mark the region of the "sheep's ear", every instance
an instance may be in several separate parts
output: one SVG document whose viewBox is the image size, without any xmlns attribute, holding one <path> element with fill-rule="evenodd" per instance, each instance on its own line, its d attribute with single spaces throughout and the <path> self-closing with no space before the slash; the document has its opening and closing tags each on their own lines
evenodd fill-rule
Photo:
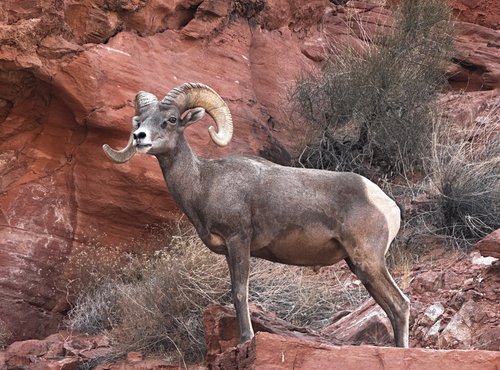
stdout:
<svg viewBox="0 0 500 370">
<path fill-rule="evenodd" d="M 186 113 L 182 120 L 182 121 L 181 125 L 185 127 L 186 127 L 200 120 L 205 114 L 205 109 L 200 107 L 198 107 L 190 110 Z"/>
</svg>

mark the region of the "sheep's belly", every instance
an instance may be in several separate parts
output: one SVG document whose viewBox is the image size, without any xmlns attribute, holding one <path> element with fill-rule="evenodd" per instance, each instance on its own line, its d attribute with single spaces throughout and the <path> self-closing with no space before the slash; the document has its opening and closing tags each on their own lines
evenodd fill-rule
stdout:
<svg viewBox="0 0 500 370">
<path fill-rule="evenodd" d="M 330 231 L 326 232 L 323 230 L 311 230 L 305 234 L 303 230 L 292 230 L 285 234 L 281 233 L 263 245 L 253 244 L 251 250 L 251 256 L 263 258 L 271 261 L 294 265 L 309 266 L 318 265 L 322 266 L 333 265 L 348 256 L 343 247 L 333 236 Z"/>
</svg>

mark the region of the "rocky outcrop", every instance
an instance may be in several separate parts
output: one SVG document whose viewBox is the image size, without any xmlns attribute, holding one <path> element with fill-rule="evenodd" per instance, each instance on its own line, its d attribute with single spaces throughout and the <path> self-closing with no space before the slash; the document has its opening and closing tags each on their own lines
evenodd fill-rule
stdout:
<svg viewBox="0 0 500 370">
<path fill-rule="evenodd" d="M 450 369 L 496 369 L 500 364 L 500 324 L 498 292 L 500 264 L 491 261 L 474 252 L 468 255 L 438 249 L 431 255 L 425 257 L 421 264 L 411 272 L 410 285 L 405 292 L 411 297 L 412 308 L 410 319 L 410 349 L 394 348 L 387 318 L 371 298 L 353 312 L 341 312 L 333 316 L 330 325 L 316 332 L 292 325 L 255 305 L 251 305 L 251 321 L 257 334 L 253 340 L 242 345 L 238 344 L 238 328 L 233 306 L 209 305 L 204 314 L 204 329 L 207 346 L 206 365 L 174 363 L 165 359 L 149 358 L 138 352 L 129 352 L 125 359 L 105 336 L 85 336 L 69 332 L 60 332 L 42 340 L 31 340 L 13 343 L 0 353 L 0 368 L 57 369 L 95 368 L 100 369 L 175 369 L 180 367 L 195 370 L 208 369 L 259 369 L 264 368 L 289 369 L 330 368 L 329 363 L 343 369 L 358 369 L 361 362 L 365 368 L 384 369 L 437 369 L 446 366 Z"/>
<path fill-rule="evenodd" d="M 467 256 L 462 254 L 443 251 L 441 256 L 436 254 L 427 258 L 432 265 L 432 269 L 425 268 L 426 262 L 412 273 L 409 291 L 412 303 L 410 318 L 410 346 L 440 349 L 478 349 L 500 351 L 500 324 L 498 292 L 500 281 L 500 264 L 493 259 L 481 257 L 476 251 Z"/>
<path fill-rule="evenodd" d="M 239 331 L 235 311 L 232 307 L 213 304 L 208 306 L 204 313 L 203 319 L 205 338 L 207 346 L 207 354 L 206 358 L 209 363 L 213 362 L 217 356 L 237 346 L 239 342 Z M 331 344 L 352 343 L 345 340 L 341 341 L 333 337 L 322 336 L 307 329 L 302 327 L 298 327 L 278 318 L 275 314 L 266 311 L 256 305 L 250 304 L 250 309 L 252 326 L 255 331 L 269 333 L 313 342 Z"/>
<path fill-rule="evenodd" d="M 329 325 L 316 331 L 295 326 L 256 305 L 251 305 L 251 320 L 257 335 L 253 341 L 240 346 L 237 320 L 232 306 L 209 305 L 204 313 L 204 330 L 207 347 L 206 363 L 210 369 L 258 369 L 273 366 L 277 368 L 310 368 L 310 364 L 316 364 L 314 368 L 330 368 L 322 365 L 324 360 L 346 369 L 358 368 L 361 361 L 366 368 L 395 369 L 408 368 L 410 364 L 412 369 L 433 369 L 444 364 L 452 369 L 493 369 L 500 364 L 500 323 L 498 291 L 500 284 L 500 264 L 475 252 L 468 255 L 437 248 L 408 274 L 409 285 L 405 292 L 411 298 L 410 329 L 410 349 L 393 348 L 392 329 L 385 315 L 371 298 L 352 312 L 342 311 L 332 316 Z M 138 352 L 129 352 L 126 357 L 104 336 L 86 336 L 70 332 L 60 332 L 41 340 L 30 340 L 12 343 L 4 352 L 0 352 L 0 368 L 33 368 L 70 369 L 95 366 L 99 369 L 128 369 L 185 368 L 184 364 L 172 363 L 165 359 L 150 358 Z M 203 365 L 186 365 L 190 369 L 204 369 Z"/>
<path fill-rule="evenodd" d="M 94 336 L 87 336 L 66 331 L 61 331 L 42 340 L 30 340 L 15 342 L 8 346 L 6 350 L 0 353 L 0 369 L 31 369 L 74 370 L 83 368 L 107 370 L 117 370 L 140 369 L 145 370 L 154 369 L 177 370 L 180 365 L 166 359 L 145 358 L 140 352 L 131 352 L 124 356 L 118 355 L 118 351 L 112 346 L 108 338 L 104 335 Z M 192 364 L 183 364 L 182 368 L 189 370 L 204 370 L 207 366 Z"/>
<path fill-rule="evenodd" d="M 361 368 L 387 370 L 405 369 L 409 368 L 417 370 L 437 370 L 445 368 L 451 370 L 470 370 L 475 369 L 496 370 L 500 362 L 500 353 L 491 351 L 443 351 L 414 348 L 387 348 L 368 346 L 347 346 L 339 347 L 316 343 L 265 333 L 257 333 L 254 339 L 236 348 L 221 355 L 209 368 L 214 369 L 239 369 L 244 370 L 270 368 L 275 369 L 325 369 L 332 368 L 332 364 L 338 369 L 353 370 Z"/>
<path fill-rule="evenodd" d="M 119 148 L 128 138 L 134 96 L 138 90 L 148 90 L 160 96 L 185 81 L 201 81 L 215 88 L 228 103 L 234 116 L 235 130 L 233 143 L 226 149 L 215 148 L 206 135 L 208 120 L 189 129 L 188 140 L 200 155 L 216 157 L 235 152 L 255 153 L 285 164 L 301 129 L 289 124 L 286 94 L 295 77 L 303 68 L 312 67 L 323 60 L 322 50 L 328 41 L 363 46 L 360 32 L 350 31 L 346 24 L 364 25 L 358 31 L 390 26 L 390 12 L 382 6 L 351 1 L 347 6 L 338 6 L 327 0 L 301 1 L 290 0 L 248 1 L 204 0 L 148 1 L 56 0 L 3 0 L 0 12 L 0 293 L 0 318 L 12 334 L 11 340 L 42 337 L 56 331 L 68 306 L 67 292 L 74 272 L 70 261 L 77 251 L 92 245 L 100 247 L 118 245 L 129 250 L 148 248 L 146 227 L 176 218 L 176 208 L 167 191 L 155 159 L 139 155 L 129 163 L 117 167 L 107 161 L 100 148 L 104 142 Z M 498 87 L 497 31 L 485 29 L 492 23 L 489 19 L 481 27 L 465 26 L 456 80 L 461 87 L 467 80 L 470 90 Z M 97 263 L 99 256 L 88 256 Z"/>
<path fill-rule="evenodd" d="M 457 33 L 455 41 L 456 50 L 452 58 L 454 64 L 449 68 L 448 73 L 450 83 L 453 88 L 461 90 L 469 91 L 492 90 L 500 87 L 500 61 L 499 57 L 500 39 L 500 31 L 492 29 L 475 24 L 463 22 L 457 22 L 455 29 Z"/>
<path fill-rule="evenodd" d="M 48 337 L 42 340 L 31 340 L 16 342 L 12 343 L 4 352 L 0 352 L 0 368 L 15 369 L 32 369 L 36 368 L 45 369 L 58 369 L 63 370 L 77 369 L 80 364 L 111 355 L 112 351 L 109 340 L 104 336 L 87 336 L 75 335 L 70 332 L 59 332 Z"/>
<path fill-rule="evenodd" d="M 440 369 L 445 365 L 447 369 L 474 370 L 472 369 L 496 370 L 500 362 L 500 352 L 488 351 L 475 351 L 453 350 L 443 351 L 415 348 L 406 349 L 368 346 L 339 346 L 265 332 L 258 332 L 253 340 L 229 349 L 206 364 L 178 364 L 166 359 L 146 358 L 139 352 L 129 352 L 125 359 L 112 361 L 114 354 L 106 336 L 85 337 L 62 331 L 43 340 L 32 340 L 14 343 L 5 351 L 0 353 L 0 367 L 11 369 L 42 369 L 67 370 L 90 367 L 103 370 L 116 370 L 141 369 L 145 370 L 182 368 L 192 370 L 215 369 L 292 369 L 331 368 L 331 364 L 346 370 L 359 369 L 360 364 L 369 369 L 406 369 L 425 370 Z"/>
</svg>

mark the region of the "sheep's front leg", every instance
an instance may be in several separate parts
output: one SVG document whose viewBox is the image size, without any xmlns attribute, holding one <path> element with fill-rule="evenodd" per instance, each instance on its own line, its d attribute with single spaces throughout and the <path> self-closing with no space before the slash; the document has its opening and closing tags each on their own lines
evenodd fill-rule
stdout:
<svg viewBox="0 0 500 370">
<path fill-rule="evenodd" d="M 238 240 L 233 240 L 227 244 L 228 250 L 228 254 L 226 257 L 229 267 L 231 280 L 232 296 L 240 331 L 240 343 L 243 343 L 252 338 L 254 335 L 253 329 L 251 324 L 248 300 L 249 264 L 250 266 L 250 252 L 248 244 Z"/>
</svg>

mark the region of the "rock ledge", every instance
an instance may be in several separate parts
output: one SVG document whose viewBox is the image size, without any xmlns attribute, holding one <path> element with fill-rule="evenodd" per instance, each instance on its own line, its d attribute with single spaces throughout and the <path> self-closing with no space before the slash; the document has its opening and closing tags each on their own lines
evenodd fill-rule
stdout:
<svg viewBox="0 0 500 370">
<path fill-rule="evenodd" d="M 208 367 L 212 369 L 237 369 L 241 370 L 260 369 L 292 369 L 296 370 L 305 369 L 323 369 L 332 368 L 332 364 L 335 364 L 335 368 L 347 370 L 357 370 L 361 367 L 368 369 L 393 370 L 405 369 L 420 370 L 440 370 L 444 369 L 451 370 L 457 369 L 464 370 L 482 369 L 487 370 L 497 370 L 500 365 L 500 352 L 490 351 L 438 350 L 415 348 L 401 348 L 366 346 L 331 346 L 263 332 L 258 332 L 253 340 L 223 353 Z"/>
</svg>

